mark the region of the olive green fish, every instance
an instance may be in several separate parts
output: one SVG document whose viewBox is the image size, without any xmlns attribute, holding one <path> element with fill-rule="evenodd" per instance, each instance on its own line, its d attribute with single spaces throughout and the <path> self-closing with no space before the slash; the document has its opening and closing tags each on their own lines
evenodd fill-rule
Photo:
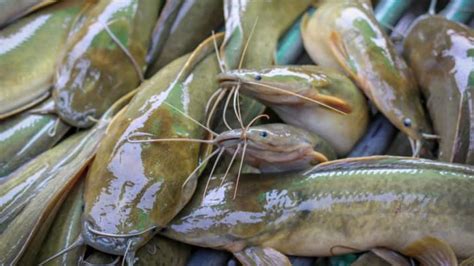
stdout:
<svg viewBox="0 0 474 266">
<path fill-rule="evenodd" d="M 282 120 L 289 124 L 297 126 L 319 135 L 330 143 L 340 157 L 346 155 L 363 135 L 366 130 L 369 120 L 367 103 L 364 96 L 350 80 L 335 70 L 308 65 L 301 66 L 277 66 L 268 68 L 245 70 L 232 70 L 219 75 L 219 80 L 222 87 L 230 88 L 239 86 L 242 93 L 258 100 L 275 111 Z"/>
<path fill-rule="evenodd" d="M 36 259 L 36 255 L 43 240 L 61 204 L 78 179 L 81 173 L 94 155 L 99 142 L 105 134 L 111 119 L 128 101 L 134 92 L 133 91 L 116 102 L 101 119 L 96 126 L 87 131 L 77 133 L 28 163 L 7 177 L 7 181 L 0 186 L 0 255 L 0 264 L 10 265 L 15 263 L 31 265 Z M 31 246 L 36 248 L 27 248 Z"/>
<path fill-rule="evenodd" d="M 89 132 L 82 132 L 73 136 L 29 163 L 20 169 L 2 185 L 0 195 L 2 205 L 0 207 L 0 238 L 1 264 L 9 265 L 13 263 L 19 263 L 24 255 L 31 260 L 39 250 L 35 249 L 29 249 L 28 246 L 40 244 L 46 235 L 48 229 L 61 203 L 78 178 L 84 166 L 92 156 L 88 142 Z"/>
<path fill-rule="evenodd" d="M 268 67 L 276 63 L 276 57 L 278 42 L 284 34 L 298 18 L 311 4 L 311 0 L 300 0 L 296 1 L 276 0 L 262 1 L 246 0 L 242 1 L 224 0 L 224 14 L 226 22 L 225 28 L 226 28 L 224 44 L 220 47 L 220 57 L 223 71 L 242 68 L 250 69 Z M 257 101 L 244 96 L 242 99 L 242 120 L 247 123 L 262 112 L 265 107 Z M 228 119 L 232 128 L 238 127 L 239 124 L 235 122 L 235 119 Z"/>
<path fill-rule="evenodd" d="M 83 19 L 71 35 L 66 46 L 66 55 L 59 64 L 55 78 L 53 93 L 56 111 L 62 119 L 73 126 L 80 127 L 89 127 L 116 101 L 122 96 L 136 88 L 143 79 L 143 73 L 145 69 L 145 58 L 151 36 L 152 26 L 157 17 L 160 1 L 152 0 L 102 0 L 86 11 Z"/>
<path fill-rule="evenodd" d="M 230 163 L 231 165 L 236 156 L 241 156 L 241 161 L 257 169 L 262 173 L 295 171 L 307 169 L 319 163 L 336 159 L 336 155 L 333 149 L 326 141 L 315 134 L 310 133 L 305 130 L 286 124 L 273 123 L 256 126 L 252 126 L 240 129 L 234 129 L 222 132 L 209 141 L 197 139 L 182 139 L 178 138 L 168 139 L 150 139 L 150 134 L 141 134 L 133 135 L 128 138 L 129 142 L 134 143 L 166 142 L 173 141 L 194 142 L 194 141 L 207 143 L 217 146 L 217 149 L 206 159 L 203 162 L 217 155 L 215 166 L 220 163 L 219 159 L 225 151 L 234 158 Z"/>
<path fill-rule="evenodd" d="M 185 0 L 176 12 L 176 16 L 173 22 L 162 18 L 161 14 L 154 31 L 154 41 L 148 53 L 149 66 L 147 70 L 147 76 L 151 76 L 173 60 L 181 56 L 190 52 L 206 38 L 224 22 L 223 9 L 223 0 Z M 165 23 L 169 23 L 169 34 L 161 34 Z M 173 5 L 177 1 L 167 1 L 165 8 L 169 5 Z"/>
<path fill-rule="evenodd" d="M 28 14 L 34 11 L 44 7 L 51 4 L 58 2 L 58 0 L 2 0 L 0 3 L 0 29 L 6 24 L 12 21 Z"/>
<path fill-rule="evenodd" d="M 201 153 L 199 143 L 179 142 L 160 143 L 146 142 L 137 143 L 131 140 L 133 136 L 139 134 L 150 134 L 160 138 L 205 138 L 206 132 L 197 124 L 192 122 L 189 117 L 204 124 L 205 116 L 205 102 L 217 88 L 217 80 L 211 78 L 219 72 L 218 64 L 213 49 L 213 41 L 222 42 L 223 36 L 220 34 L 206 40 L 190 55 L 177 59 L 157 73 L 153 78 L 143 83 L 138 89 L 138 93 L 127 108 L 117 116 L 111 124 L 107 137 L 102 142 L 86 179 L 84 199 L 85 203 L 82 234 L 86 244 L 106 253 L 126 256 L 126 260 L 133 260 L 134 252 L 148 241 L 159 229 L 164 227 L 182 208 L 193 194 L 197 181 L 197 174 L 186 183 L 184 182 L 198 164 Z"/>
<path fill-rule="evenodd" d="M 319 65 L 337 68 L 349 75 L 358 86 L 382 113 L 400 130 L 407 134 L 412 141 L 414 155 L 418 155 L 422 142 L 431 131 L 431 126 L 420 100 L 420 95 L 415 79 L 411 70 L 404 61 L 396 52 L 393 44 L 378 23 L 368 1 L 361 2 L 356 1 L 342 0 L 340 1 L 326 1 L 319 7 L 311 18 L 307 16 L 303 19 L 301 26 L 304 45 L 311 58 Z"/>
<path fill-rule="evenodd" d="M 474 200 L 471 196 L 474 189 L 474 167 L 403 157 L 378 156 L 338 160 L 321 164 L 305 173 L 258 175 L 241 176 L 237 196 L 233 199 L 235 180 L 230 179 L 221 186 L 219 177 L 214 179 L 203 197 L 204 186 L 201 182 L 192 200 L 161 234 L 173 239 L 194 245 L 229 250 L 245 265 L 258 265 L 265 262 L 271 265 L 289 265 L 285 255 L 314 256 L 329 256 L 371 250 L 393 259 L 392 250 L 416 259 L 423 265 L 456 265 L 456 256 L 463 259 L 474 255 Z"/>
<path fill-rule="evenodd" d="M 22 165 L 43 152 L 49 149 L 59 142 L 68 131 L 70 127 L 61 121 L 57 116 L 50 114 L 41 114 L 29 113 L 25 112 L 9 118 L 0 123 L 0 149 L 2 152 L 0 155 L 0 178 L 8 175 Z M 40 105 L 39 108 L 45 107 L 53 105 L 52 99 Z"/>
<path fill-rule="evenodd" d="M 0 31 L 0 119 L 5 118 L 28 108 L 44 100 L 50 93 L 56 66 L 64 48 L 69 31 L 75 19 L 81 11 L 83 4 L 83 0 L 75 0 L 71 1 L 64 1 L 17 21 Z M 2 7 L 0 2 L 0 11 Z"/>
<path fill-rule="evenodd" d="M 308 169 L 317 164 L 336 159 L 336 155 L 333 149 L 326 141 L 315 134 L 311 134 L 305 130 L 285 124 L 267 124 L 241 129 L 235 129 L 223 132 L 217 136 L 213 141 L 222 149 L 220 150 L 245 157 L 241 159 L 247 164 L 258 169 L 261 173 L 286 172 Z"/>
<path fill-rule="evenodd" d="M 79 181 L 69 193 L 57 213 L 44 241 L 41 244 L 36 263 L 39 263 L 54 255 L 58 252 L 72 245 L 80 234 L 81 228 L 81 218 L 83 205 L 83 201 L 82 197 L 83 193 L 84 174 Z M 44 265 L 50 266 L 55 265 L 73 265 L 77 263 L 84 250 L 80 248 L 76 248 L 65 254 L 53 261 Z"/>
<path fill-rule="evenodd" d="M 439 159 L 446 162 L 469 163 L 474 163 L 474 161 L 467 162 L 467 154 L 474 152 L 474 143 L 471 136 L 474 136 L 474 106 L 472 105 L 474 89 L 474 32 L 471 28 L 456 22 L 450 21 L 440 16 L 425 15 L 416 20 L 410 30 L 404 42 L 404 54 L 408 62 L 413 69 L 418 82 L 425 97 L 430 115 L 433 121 L 434 131 L 440 137 L 439 144 Z"/>
</svg>

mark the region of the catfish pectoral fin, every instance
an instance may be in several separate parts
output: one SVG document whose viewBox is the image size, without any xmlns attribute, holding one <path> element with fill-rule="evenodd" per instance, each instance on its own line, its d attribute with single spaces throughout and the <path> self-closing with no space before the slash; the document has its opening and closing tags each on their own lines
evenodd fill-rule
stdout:
<svg viewBox="0 0 474 266">
<path fill-rule="evenodd" d="M 340 98 L 334 96 L 324 95 L 317 93 L 315 93 L 309 97 L 330 107 L 344 114 L 349 114 L 351 113 L 353 108 L 352 107 L 348 102 Z"/>
<path fill-rule="evenodd" d="M 409 266 L 411 265 L 410 261 L 409 261 L 402 255 L 397 252 L 390 249 L 384 248 L 375 248 L 370 251 L 375 254 L 379 257 L 383 259 L 392 265 Z"/>
<path fill-rule="evenodd" d="M 384 259 L 372 252 L 368 252 L 363 254 L 349 266 L 364 266 L 368 265 L 375 266 L 388 266 L 392 265 Z"/>
<path fill-rule="evenodd" d="M 359 80 L 357 74 L 352 68 L 348 62 L 349 58 L 349 55 L 340 34 L 336 32 L 332 32 L 330 35 L 329 47 L 333 55 L 339 64 L 350 77 L 355 81 L 359 82 Z M 361 86 L 362 89 L 365 86 Z"/>
<path fill-rule="evenodd" d="M 318 164 L 321 163 L 329 161 L 329 159 L 322 153 L 316 151 L 312 151 L 312 155 L 314 156 L 314 163 Z"/>
<path fill-rule="evenodd" d="M 238 252 L 233 253 L 236 258 L 245 266 L 249 265 L 280 265 L 291 266 L 289 259 L 283 254 L 276 250 L 272 248 L 267 247 L 265 248 L 253 246 L 254 247 L 248 247 Z"/>
<path fill-rule="evenodd" d="M 410 244 L 401 252 L 407 256 L 413 257 L 419 261 L 423 265 L 429 266 L 440 265 L 458 265 L 456 256 L 453 250 L 447 243 L 440 239 L 433 237 L 425 237 Z"/>
</svg>

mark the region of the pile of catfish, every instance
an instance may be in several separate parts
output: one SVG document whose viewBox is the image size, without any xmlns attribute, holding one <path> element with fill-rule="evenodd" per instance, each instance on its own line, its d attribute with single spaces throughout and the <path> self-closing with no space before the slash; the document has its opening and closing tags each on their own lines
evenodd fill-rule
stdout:
<svg viewBox="0 0 474 266">
<path fill-rule="evenodd" d="M 0 5 L 0 265 L 434 265 L 474 265 L 474 1 L 355 0 L 1 0 Z"/>
</svg>

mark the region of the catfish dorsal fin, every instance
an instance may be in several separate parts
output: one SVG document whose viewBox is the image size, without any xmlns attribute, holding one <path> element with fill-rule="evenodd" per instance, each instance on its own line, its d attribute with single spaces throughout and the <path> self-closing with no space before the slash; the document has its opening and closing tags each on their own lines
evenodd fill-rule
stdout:
<svg viewBox="0 0 474 266">
<path fill-rule="evenodd" d="M 261 247 L 257 247 L 248 247 L 238 252 L 233 253 L 236 258 L 245 266 L 256 265 L 272 265 L 291 266 L 289 259 L 283 254 L 276 250 L 272 248 L 267 247 L 265 248 Z"/>
<path fill-rule="evenodd" d="M 451 266 L 458 265 L 456 256 L 454 252 L 450 246 L 444 241 L 438 238 L 434 237 L 425 237 L 412 243 L 402 250 L 402 253 L 407 256 L 413 257 L 419 261 L 423 265 L 442 265 Z"/>
</svg>

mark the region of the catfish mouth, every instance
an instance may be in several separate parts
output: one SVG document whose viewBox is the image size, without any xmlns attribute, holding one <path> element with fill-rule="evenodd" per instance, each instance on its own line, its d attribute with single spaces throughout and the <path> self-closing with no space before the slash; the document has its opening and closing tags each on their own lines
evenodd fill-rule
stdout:
<svg viewBox="0 0 474 266">
<path fill-rule="evenodd" d="M 294 168 L 292 165 L 298 164 L 298 162 L 303 162 L 307 161 L 310 157 L 304 149 L 292 149 L 284 150 L 280 149 L 276 150 L 269 150 L 264 148 L 263 146 L 261 147 L 251 146 L 253 147 L 248 147 L 245 155 L 247 163 L 259 169 L 262 166 L 274 165 L 280 168 L 284 168 L 288 167 L 290 171 Z M 232 147 L 227 149 L 228 152 L 233 153 L 235 152 L 235 148 Z M 242 150 L 239 151 L 242 152 Z"/>
<path fill-rule="evenodd" d="M 57 95 L 53 94 L 54 101 L 54 105 L 57 115 L 61 117 L 61 119 L 65 121 L 69 124 L 76 127 L 83 128 L 87 128 L 93 126 L 94 122 L 89 118 L 92 117 L 96 119 L 97 114 L 95 110 L 87 110 L 82 112 L 76 109 L 72 105 L 71 101 L 64 92 Z"/>
<path fill-rule="evenodd" d="M 277 164 L 279 168 L 287 168 L 288 171 L 297 170 L 301 170 L 305 169 L 295 165 L 303 164 L 307 161 L 318 161 L 312 164 L 316 164 L 328 161 L 327 157 L 323 154 L 315 151 L 311 148 L 301 145 L 285 147 L 263 143 L 256 142 L 251 140 L 251 139 L 246 141 L 248 144 L 245 155 L 245 159 L 246 163 L 262 170 L 260 167 Z M 239 133 L 239 136 L 225 136 L 218 140 L 219 146 L 224 147 L 228 153 L 232 154 L 235 153 L 237 149 L 237 145 L 242 145 L 243 141 Z M 243 152 L 241 146 L 239 153 Z"/>
<path fill-rule="evenodd" d="M 260 153 L 268 155 L 272 153 L 280 155 L 280 154 L 284 154 L 297 153 L 305 148 L 297 146 L 299 147 L 292 146 L 288 147 L 284 147 L 277 145 L 273 145 L 265 143 L 256 142 L 250 139 L 246 141 L 248 142 L 247 151 L 248 154 L 258 155 Z M 220 137 L 217 141 L 219 146 L 226 148 L 227 150 L 231 150 L 235 151 L 237 145 L 245 143 L 244 142 L 240 135 L 238 137 L 234 136 L 228 136 Z M 255 156 L 258 157 L 265 157 L 263 156 Z"/>
<path fill-rule="evenodd" d="M 218 75 L 217 79 L 220 85 L 221 85 L 224 87 L 231 87 L 236 85 L 240 82 L 242 82 L 241 79 L 236 76 L 231 74 L 222 73 Z"/>
<path fill-rule="evenodd" d="M 220 147 L 223 147 L 227 149 L 232 149 L 238 145 L 246 142 L 242 138 L 241 132 L 233 132 L 225 134 L 222 134 L 216 138 L 216 141 Z M 249 144 L 247 149 L 250 153 L 251 150 L 260 151 L 268 151 L 281 153 L 286 152 L 292 152 L 299 149 L 297 148 L 284 148 L 277 146 L 256 142 L 248 138 L 247 143 Z"/>
<path fill-rule="evenodd" d="M 124 256 L 128 252 L 133 252 L 146 243 L 149 238 L 147 234 L 136 235 L 130 234 L 130 236 L 120 235 L 114 236 L 113 234 L 101 233 L 94 229 L 92 223 L 88 221 L 84 221 L 83 224 L 82 236 L 86 244 L 102 252 L 103 252 L 115 255 Z"/>
<path fill-rule="evenodd" d="M 216 141 L 218 145 L 218 146 L 226 148 L 235 147 L 241 143 L 243 143 L 243 141 L 240 134 L 221 134 L 221 135 L 217 137 Z"/>
</svg>

